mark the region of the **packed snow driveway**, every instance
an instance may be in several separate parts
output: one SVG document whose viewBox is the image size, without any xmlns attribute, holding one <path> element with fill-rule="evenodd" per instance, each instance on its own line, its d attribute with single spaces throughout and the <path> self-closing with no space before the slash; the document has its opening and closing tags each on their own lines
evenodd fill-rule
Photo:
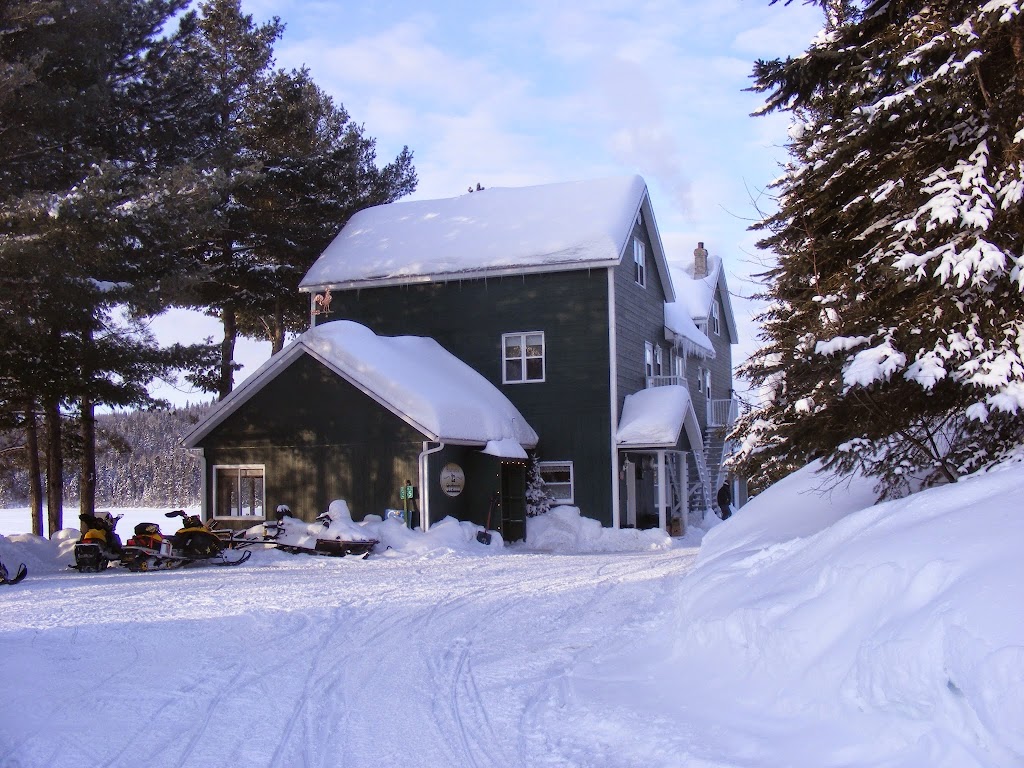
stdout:
<svg viewBox="0 0 1024 768">
<path fill-rule="evenodd" d="M 551 555 L 516 552 L 484 557 L 438 554 L 414 558 L 378 556 L 364 561 L 257 553 L 245 567 L 133 574 L 118 569 L 99 574 L 51 573 L 35 575 L 5 594 L 0 629 L 2 687 L 22 695 L 0 697 L 0 765 L 12 768 L 144 765 L 150 768 L 189 766 L 553 766 L 586 764 L 593 756 L 579 755 L 579 743 L 562 745 L 547 727 L 561 718 L 568 676 L 579 660 L 629 643 L 630 635 L 663 618 L 667 596 L 693 563 L 698 550 L 678 547 L 643 553 Z"/>
</svg>

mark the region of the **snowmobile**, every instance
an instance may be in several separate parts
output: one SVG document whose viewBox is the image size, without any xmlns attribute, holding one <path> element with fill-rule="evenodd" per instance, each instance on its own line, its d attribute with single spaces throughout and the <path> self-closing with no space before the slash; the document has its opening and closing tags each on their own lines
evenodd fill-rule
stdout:
<svg viewBox="0 0 1024 768">
<path fill-rule="evenodd" d="M 82 572 L 98 572 L 106 569 L 110 563 L 118 563 L 122 555 L 122 547 L 120 539 L 116 533 L 116 527 L 121 516 L 113 516 L 108 512 L 102 512 L 96 515 L 82 514 L 78 516 L 82 523 L 82 534 L 74 549 L 75 563 L 68 567 Z"/>
<path fill-rule="evenodd" d="M 165 513 L 168 518 L 182 517 L 182 527 L 169 537 L 164 537 L 156 523 L 139 523 L 134 530 L 134 535 L 122 548 L 121 563 L 132 572 L 156 570 L 169 570 L 183 567 L 213 565 L 224 566 L 240 565 L 249 559 L 251 552 L 246 550 L 238 557 L 232 557 L 227 554 L 230 549 L 227 543 L 205 525 L 198 515 L 189 515 L 183 509 Z"/>
<path fill-rule="evenodd" d="M 0 561 L 0 585 L 8 584 L 13 585 L 18 583 L 24 579 L 27 574 L 27 568 L 25 564 L 21 563 L 16 573 L 13 577 L 10 577 L 8 569 Z"/>
<path fill-rule="evenodd" d="M 308 525 L 290 516 L 291 510 L 285 505 L 280 505 L 277 509 L 277 520 L 264 525 L 265 534 L 264 542 L 274 544 L 277 548 L 290 553 L 335 556 L 351 555 L 364 559 L 371 553 L 378 540 L 362 538 L 362 534 L 349 530 L 354 524 L 345 501 L 336 501 L 331 503 L 329 510 L 319 515 L 315 520 L 323 526 L 321 532 L 317 533 L 312 547 L 308 546 L 309 534 L 295 536 L 293 533 Z M 334 522 L 335 531 L 327 531 Z M 293 532 L 289 532 L 289 527 L 293 527 Z"/>
</svg>

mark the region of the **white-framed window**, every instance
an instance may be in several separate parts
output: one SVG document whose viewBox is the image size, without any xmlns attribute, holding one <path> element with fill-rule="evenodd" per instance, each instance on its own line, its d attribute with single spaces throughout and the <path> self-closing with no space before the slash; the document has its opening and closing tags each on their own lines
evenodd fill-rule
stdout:
<svg viewBox="0 0 1024 768">
<path fill-rule="evenodd" d="M 681 384 L 685 378 L 685 357 L 674 353 L 672 361 L 673 373 L 680 381 Z"/>
<path fill-rule="evenodd" d="M 265 518 L 265 465 L 214 465 L 213 470 L 213 517 L 226 517 Z"/>
<path fill-rule="evenodd" d="M 565 504 L 574 504 L 574 482 L 573 461 L 543 461 L 538 463 L 538 469 L 546 491 L 556 503 Z"/>
<path fill-rule="evenodd" d="M 711 384 L 711 372 L 709 368 L 703 368 L 704 386 L 704 391 L 706 396 L 710 398 L 711 394 L 710 390 Z"/>
<path fill-rule="evenodd" d="M 720 312 L 718 299 L 717 298 L 713 300 L 711 307 L 711 312 L 709 320 L 710 329 L 716 334 L 720 336 Z"/>
<path fill-rule="evenodd" d="M 638 238 L 634 238 L 633 243 L 635 272 L 634 270 L 635 282 L 642 287 L 646 287 L 646 260 L 644 243 Z"/>
<path fill-rule="evenodd" d="M 664 365 L 663 350 L 661 346 L 657 345 L 654 349 L 654 376 L 664 376 Z"/>
<path fill-rule="evenodd" d="M 702 366 L 697 367 L 697 391 L 703 393 L 705 390 L 705 375 L 706 369 Z"/>
<path fill-rule="evenodd" d="M 654 375 L 654 345 L 650 342 L 645 342 L 644 361 L 644 375 L 649 378 Z"/>
<path fill-rule="evenodd" d="M 543 331 L 504 334 L 502 338 L 503 358 L 503 383 L 545 382 L 545 336 Z"/>
</svg>

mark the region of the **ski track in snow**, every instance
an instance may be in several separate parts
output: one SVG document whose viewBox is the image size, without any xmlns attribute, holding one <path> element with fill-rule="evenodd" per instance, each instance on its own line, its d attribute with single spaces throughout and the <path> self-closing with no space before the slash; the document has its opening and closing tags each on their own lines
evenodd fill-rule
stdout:
<svg viewBox="0 0 1024 768">
<path fill-rule="evenodd" d="M 12 768 L 145 765 L 149 768 L 188 768 L 221 764 L 274 768 L 346 766 L 572 766 L 588 764 L 579 742 L 546 731 L 545 724 L 572 717 L 570 674 L 578 660 L 629 642 L 630 629 L 657 620 L 667 582 L 692 568 L 697 549 L 678 548 L 642 553 L 553 555 L 515 552 L 485 557 L 439 555 L 411 558 L 372 557 L 367 561 L 256 553 L 248 564 L 236 568 L 132 574 L 116 569 L 101 574 L 53 573 L 36 575 L 5 595 L 0 637 L 17 638 L 1 672 L 23 695 L 0 697 L 0 765 Z M 61 668 L 83 663 L 95 666 L 94 688 L 68 691 Z M 81 722 L 79 706 L 66 715 L 59 702 L 65 697 L 90 696 L 97 722 Z"/>
</svg>

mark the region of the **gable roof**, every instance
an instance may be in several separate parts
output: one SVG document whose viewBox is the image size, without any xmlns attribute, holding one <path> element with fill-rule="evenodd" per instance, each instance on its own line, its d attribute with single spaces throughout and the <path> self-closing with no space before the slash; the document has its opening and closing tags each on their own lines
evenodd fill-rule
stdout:
<svg viewBox="0 0 1024 768">
<path fill-rule="evenodd" d="M 688 389 L 681 385 L 671 385 L 641 390 L 625 397 L 616 437 L 617 445 L 621 448 L 671 448 L 675 446 L 684 427 L 692 449 L 703 447 L 700 427 L 695 414 Z"/>
<path fill-rule="evenodd" d="M 429 338 L 408 336 L 394 337 L 378 336 L 361 324 L 339 320 L 308 330 L 262 366 L 221 402 L 182 441 L 186 447 L 194 447 L 218 425 L 302 355 L 309 355 L 408 423 L 432 441 L 471 445 L 506 446 L 510 440 L 526 448 L 536 447 L 538 436 L 508 398 L 481 375 Z"/>
<path fill-rule="evenodd" d="M 552 271 L 578 270 L 618 265 L 630 242 L 633 225 L 641 210 L 648 225 L 657 267 L 667 292 L 672 291 L 667 264 L 644 180 L 637 175 L 517 188 L 490 188 L 447 199 L 398 202 L 365 209 L 355 214 L 304 276 L 299 290 L 310 292 L 326 288 L 337 289 Z"/>
<path fill-rule="evenodd" d="M 666 319 L 672 313 L 673 318 L 686 314 L 695 321 L 706 321 L 710 315 L 712 303 L 718 290 L 721 300 L 724 317 L 721 318 L 729 330 L 732 345 L 738 343 L 737 328 L 725 275 L 722 258 L 715 256 L 708 256 L 708 275 L 702 278 L 693 278 L 693 264 L 685 266 L 674 264 L 669 268 L 677 300 L 666 304 Z"/>
</svg>

